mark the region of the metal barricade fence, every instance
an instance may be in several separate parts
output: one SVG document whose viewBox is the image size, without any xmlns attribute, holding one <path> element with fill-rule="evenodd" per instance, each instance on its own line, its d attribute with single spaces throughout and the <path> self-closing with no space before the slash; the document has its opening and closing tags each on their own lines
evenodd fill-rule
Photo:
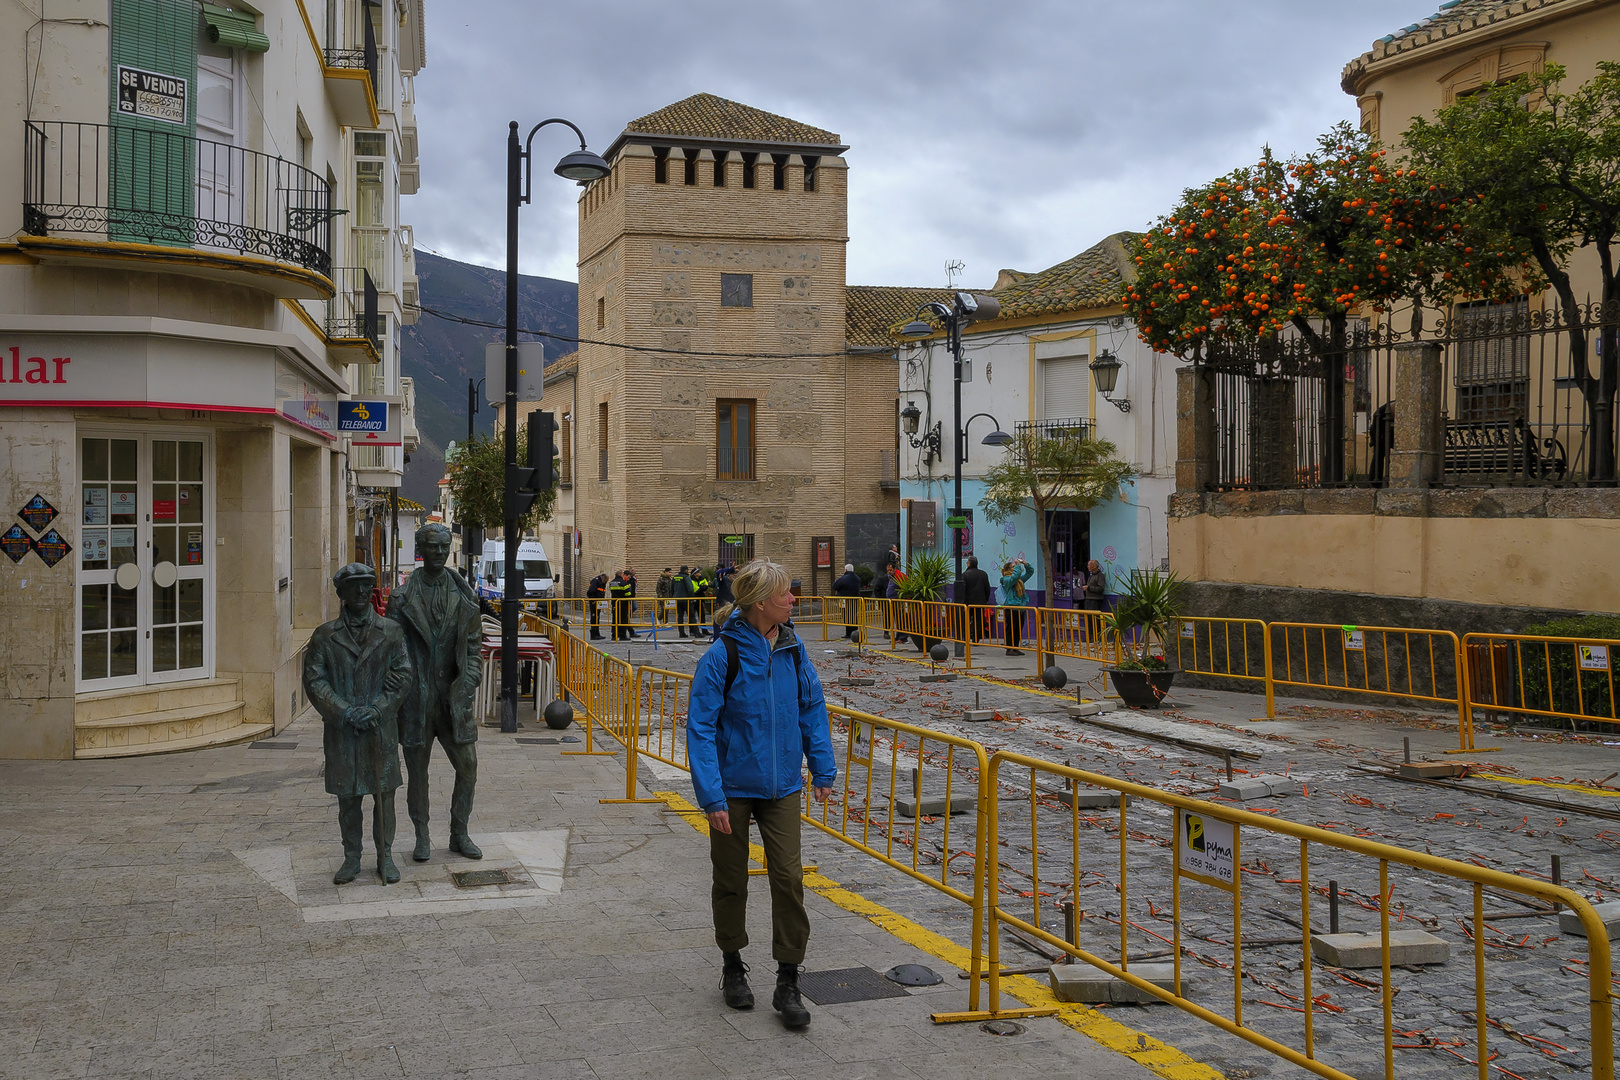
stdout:
<svg viewBox="0 0 1620 1080">
<path fill-rule="evenodd" d="M 1275 717 L 1273 670 L 1270 635 L 1267 624 L 1260 620 L 1204 617 L 1181 617 L 1171 642 L 1177 667 L 1188 674 L 1211 676 L 1261 683 L 1264 688 L 1267 718 Z"/>
<path fill-rule="evenodd" d="M 1041 656 L 1063 656 L 1102 663 L 1118 663 L 1118 645 L 1104 629 L 1105 612 L 1072 608 L 1043 608 L 1032 608 L 1036 633 L 1036 648 Z"/>
<path fill-rule="evenodd" d="M 1616 697 L 1616 671 L 1620 666 L 1620 640 L 1470 632 L 1463 638 L 1462 649 L 1467 690 L 1467 726 L 1471 734 L 1475 710 L 1567 721 L 1573 731 L 1582 722 L 1620 724 L 1620 711 Z"/>
<path fill-rule="evenodd" d="M 1273 622 L 1268 625 L 1272 666 L 1271 685 L 1323 688 L 1455 707 L 1458 713 L 1460 750 L 1473 749 L 1466 716 L 1466 688 L 1459 640 L 1450 630 Z"/>
<path fill-rule="evenodd" d="M 1384 1076 L 1394 1078 L 1396 1048 L 1445 1051 L 1489 1075 L 1488 1025 L 1526 1002 L 1491 1009 L 1490 993 L 1525 996 L 1529 954 L 1517 953 L 1484 914 L 1485 889 L 1565 905 L 1579 918 L 1587 936 L 1585 987 L 1590 1046 L 1558 1049 L 1589 1053 L 1593 1080 L 1614 1078 L 1611 950 L 1601 917 L 1580 894 L 1553 884 L 1296 823 L 1003 751 L 991 757 L 985 777 L 986 850 L 998 855 L 987 862 L 988 1011 L 938 1016 L 936 1020 L 975 1020 L 1022 1013 L 1001 1008 L 1000 938 L 1005 927 L 1129 984 L 1139 999 L 1160 999 L 1320 1076 L 1348 1080 L 1352 1075 L 1318 1058 L 1321 1044 L 1355 1057 L 1356 1027 L 1370 1010 L 1333 1002 L 1334 993 L 1378 993 Z M 1392 883 L 1392 866 L 1407 896 L 1420 881 L 1434 902 L 1457 904 L 1459 925 L 1472 940 L 1473 1012 L 1452 1032 L 1397 1030 L 1390 939 L 1392 925 L 1410 915 Z M 1339 888 L 1361 911 L 1376 912 L 1381 974 L 1377 985 L 1331 967 L 1319 973 L 1312 952 L 1312 901 L 1327 889 L 1312 882 L 1314 877 L 1367 882 L 1359 890 Z M 1230 971 L 1231 1010 L 1217 1011 L 1211 989 L 1189 998 L 1183 954 L 1200 961 L 1199 971 Z M 1244 950 L 1299 945 L 1297 987 L 1278 985 L 1292 977 L 1244 963 Z M 1243 910 L 1261 905 L 1264 913 L 1302 929 L 1297 938 L 1244 938 Z M 1142 977 L 1142 960 L 1172 956 L 1168 990 Z M 1487 944 L 1513 959 L 1511 974 L 1486 984 Z M 1130 904 L 1132 868 L 1156 876 L 1149 898 Z M 1117 809 L 1082 809 L 1087 795 L 1113 797 Z M 1270 908 L 1295 900 L 1299 918 Z M 1300 1014 L 1303 1049 L 1291 1044 L 1300 1033 L 1288 1014 Z M 1067 899 L 1064 922 L 1054 920 L 1059 897 Z M 1087 931 L 1095 922 L 1104 923 L 1105 940 Z M 1169 888 L 1169 912 L 1154 905 Z M 1229 914 L 1229 931 L 1208 928 Z M 1565 965 L 1563 950 L 1549 954 L 1548 962 Z M 1537 1006 L 1556 1007 L 1543 988 Z M 1198 937 L 1186 931 L 1188 921 L 1203 925 Z M 1564 1030 L 1580 1032 L 1579 1014 Z M 1335 980 L 1325 993 L 1317 975 Z M 1473 1048 L 1475 1062 L 1457 1051 Z"/>
</svg>

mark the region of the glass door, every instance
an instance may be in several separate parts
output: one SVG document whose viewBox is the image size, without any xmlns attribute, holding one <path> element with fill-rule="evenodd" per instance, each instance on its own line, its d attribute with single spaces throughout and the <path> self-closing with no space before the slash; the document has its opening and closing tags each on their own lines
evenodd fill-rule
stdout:
<svg viewBox="0 0 1620 1080">
<path fill-rule="evenodd" d="M 212 525 L 208 439 L 204 436 L 155 436 L 132 433 L 84 433 L 80 440 L 80 522 L 79 687 L 86 691 L 210 677 L 212 665 L 208 545 Z"/>
</svg>

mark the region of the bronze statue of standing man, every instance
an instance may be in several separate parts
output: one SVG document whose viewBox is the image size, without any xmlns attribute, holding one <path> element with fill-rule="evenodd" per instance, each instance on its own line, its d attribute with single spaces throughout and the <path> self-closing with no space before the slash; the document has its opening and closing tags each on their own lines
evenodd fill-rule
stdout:
<svg viewBox="0 0 1620 1080">
<path fill-rule="evenodd" d="M 459 575 L 445 569 L 451 546 L 451 532 L 441 524 L 428 524 L 415 533 L 415 546 L 423 562 L 390 597 L 387 615 L 403 627 L 414 676 L 400 711 L 400 736 L 408 778 L 407 807 L 417 835 L 412 859 L 421 863 L 431 859 L 432 847 L 429 831 L 429 762 L 433 741 L 440 743 L 455 772 L 450 812 L 450 850 L 477 860 L 483 853 L 467 834 L 477 775 L 475 700 L 481 677 L 481 617 L 477 597 Z"/>
<path fill-rule="evenodd" d="M 400 785 L 398 713 L 412 678 L 402 627 L 377 616 L 369 601 L 376 578 L 372 568 L 355 562 L 339 569 L 333 580 L 342 605 L 340 617 L 317 628 L 309 640 L 304 659 L 303 687 L 324 720 L 325 790 L 338 797 L 340 828 L 345 859 L 333 880 L 336 885 L 354 881 L 361 865 L 363 836 L 363 798 L 373 797 L 373 831 L 379 874 L 387 885 L 401 880 L 390 854 L 395 834 L 394 792 Z"/>
</svg>

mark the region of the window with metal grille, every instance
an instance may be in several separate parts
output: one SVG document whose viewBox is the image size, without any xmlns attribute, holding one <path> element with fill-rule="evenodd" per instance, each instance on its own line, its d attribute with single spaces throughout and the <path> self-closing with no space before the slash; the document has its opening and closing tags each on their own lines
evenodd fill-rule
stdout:
<svg viewBox="0 0 1620 1080">
<path fill-rule="evenodd" d="M 596 329 L 605 329 L 605 297 L 598 297 L 596 303 Z"/>
<path fill-rule="evenodd" d="M 608 436 L 609 432 L 608 411 L 608 402 L 601 402 L 598 409 L 597 436 L 599 459 L 599 481 L 606 482 L 609 478 Z"/>
<path fill-rule="evenodd" d="M 739 566 L 753 559 L 755 551 L 755 534 L 728 533 L 719 535 L 717 547 L 717 566 Z"/>
<path fill-rule="evenodd" d="M 717 480 L 748 481 L 755 479 L 753 439 L 755 400 L 721 400 L 716 402 L 717 414 Z"/>
<path fill-rule="evenodd" d="M 1528 406 L 1529 335 L 1524 332 L 1528 313 L 1528 299 L 1523 297 L 1506 303 L 1480 302 L 1458 305 L 1455 309 L 1456 356 L 1455 383 L 1457 391 L 1456 420 L 1470 422 L 1505 421 L 1523 417 Z"/>
</svg>

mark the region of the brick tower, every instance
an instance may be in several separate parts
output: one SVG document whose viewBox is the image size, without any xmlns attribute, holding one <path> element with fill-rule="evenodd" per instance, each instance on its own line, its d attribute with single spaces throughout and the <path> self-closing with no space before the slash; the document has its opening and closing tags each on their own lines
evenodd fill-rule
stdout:
<svg viewBox="0 0 1620 1080">
<path fill-rule="evenodd" d="M 832 537 L 837 568 L 845 561 L 846 536 L 874 562 L 892 535 L 898 497 L 883 481 L 883 450 L 894 446 L 895 382 L 890 347 L 854 345 L 846 338 L 846 148 L 833 133 L 707 94 L 698 94 L 631 122 L 606 153 L 613 172 L 584 191 L 579 202 L 579 362 L 573 420 L 577 433 L 574 494 L 581 537 L 580 580 L 629 565 L 639 572 L 645 593 L 664 565 L 743 562 L 752 554 L 775 558 L 812 591 L 813 537 Z M 815 583 L 825 592 L 829 579 L 823 570 Z"/>
</svg>

